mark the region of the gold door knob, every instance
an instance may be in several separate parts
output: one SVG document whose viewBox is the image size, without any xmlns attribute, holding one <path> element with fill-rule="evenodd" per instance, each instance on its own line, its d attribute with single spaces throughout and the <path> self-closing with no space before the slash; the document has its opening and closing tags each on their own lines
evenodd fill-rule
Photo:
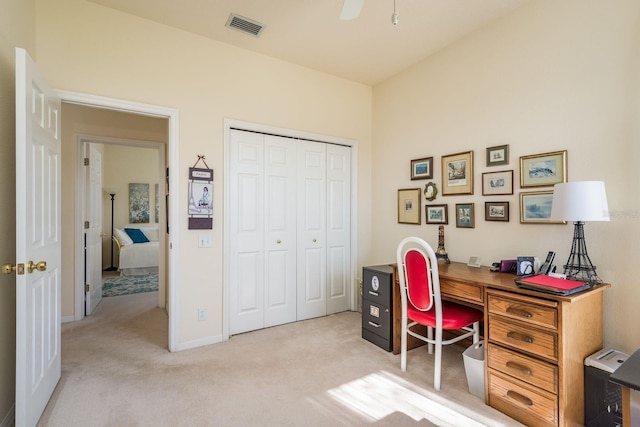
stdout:
<svg viewBox="0 0 640 427">
<path fill-rule="evenodd" d="M 316 243 L 317 241 L 315 237 L 312 241 L 314 242 L 312 243 Z"/>
<path fill-rule="evenodd" d="M 277 244 L 281 244 L 281 240 L 279 238 L 276 242 Z"/>
<path fill-rule="evenodd" d="M 29 261 L 27 267 L 28 272 L 31 274 L 35 270 L 42 271 L 46 271 L 47 267 L 47 265 L 46 261 L 41 261 L 37 263 L 33 263 L 33 261 Z"/>
<path fill-rule="evenodd" d="M 23 275 L 24 273 L 24 264 L 20 263 L 15 265 L 11 264 L 3 264 L 2 267 L 2 273 L 5 274 L 10 274 L 15 271 L 16 271 L 18 275 Z"/>
</svg>

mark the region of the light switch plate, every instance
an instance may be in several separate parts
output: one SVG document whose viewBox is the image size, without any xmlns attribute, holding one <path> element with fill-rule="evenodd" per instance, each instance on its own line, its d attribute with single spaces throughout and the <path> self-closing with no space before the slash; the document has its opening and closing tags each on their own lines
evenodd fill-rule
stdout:
<svg viewBox="0 0 640 427">
<path fill-rule="evenodd" d="M 198 238 L 198 247 L 203 248 L 213 247 L 212 246 L 211 236 L 209 235 L 199 235 Z"/>
</svg>

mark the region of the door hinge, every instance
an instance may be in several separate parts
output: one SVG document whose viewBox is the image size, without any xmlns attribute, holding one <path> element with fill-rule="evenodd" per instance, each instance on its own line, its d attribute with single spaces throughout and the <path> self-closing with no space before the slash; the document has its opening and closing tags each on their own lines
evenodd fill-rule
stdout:
<svg viewBox="0 0 640 427">
<path fill-rule="evenodd" d="M 84 229 L 89 229 L 90 227 L 90 222 L 88 221 L 84 221 Z"/>
<path fill-rule="evenodd" d="M 85 284 L 85 293 L 88 293 L 90 290 L 90 284 Z"/>
<path fill-rule="evenodd" d="M 85 166 L 89 166 L 90 162 L 89 158 L 84 158 L 84 164 Z"/>
</svg>

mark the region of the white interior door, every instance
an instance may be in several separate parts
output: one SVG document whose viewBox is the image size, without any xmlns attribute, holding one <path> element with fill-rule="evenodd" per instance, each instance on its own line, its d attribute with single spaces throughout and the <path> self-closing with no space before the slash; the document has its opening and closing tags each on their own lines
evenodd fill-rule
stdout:
<svg viewBox="0 0 640 427">
<path fill-rule="evenodd" d="M 60 262 L 61 258 L 60 213 L 61 190 L 60 185 L 60 100 L 46 82 L 24 49 L 16 48 L 16 246 L 17 262 L 24 265 L 22 269 L 18 265 L 16 282 L 16 426 L 34 426 L 38 421 L 61 375 L 61 360 L 60 351 L 61 337 Z"/>
<path fill-rule="evenodd" d="M 247 132 L 235 131 L 231 133 L 230 150 L 230 209 L 232 213 L 229 223 L 231 237 L 230 246 L 230 256 L 229 279 L 230 283 L 229 298 L 230 334 L 236 334 L 264 327 L 264 167 L 264 148 L 263 135 Z"/>
<path fill-rule="evenodd" d="M 298 196 L 297 259 L 297 319 L 302 320 L 327 315 L 326 284 L 326 144 L 301 141 L 297 143 L 298 149 L 298 175 L 297 188 Z"/>
<path fill-rule="evenodd" d="M 90 158 L 87 173 L 87 194 L 85 208 L 85 220 L 88 221 L 89 227 L 85 229 L 85 282 L 89 287 L 85 291 L 85 314 L 90 316 L 102 299 L 102 240 L 101 236 L 102 224 L 102 159 L 101 154 L 96 148 L 94 144 L 85 143 L 85 158 Z"/>
<path fill-rule="evenodd" d="M 288 138 L 272 136 L 265 136 L 265 204 L 264 208 L 265 218 L 265 246 L 264 250 L 265 258 L 264 269 L 265 285 L 265 311 L 264 326 L 268 327 L 286 323 L 296 321 L 296 166 L 296 142 Z"/>
<path fill-rule="evenodd" d="M 350 148 L 332 144 L 327 144 L 327 227 L 326 242 L 327 250 L 327 314 L 331 314 L 349 310 L 350 306 L 351 238 L 351 211 L 350 207 L 351 197 L 351 167 Z"/>
</svg>

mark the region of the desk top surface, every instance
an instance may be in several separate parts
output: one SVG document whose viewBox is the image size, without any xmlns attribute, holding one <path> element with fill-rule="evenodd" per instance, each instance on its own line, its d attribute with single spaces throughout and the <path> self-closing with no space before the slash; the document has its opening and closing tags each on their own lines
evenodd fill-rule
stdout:
<svg viewBox="0 0 640 427">
<path fill-rule="evenodd" d="M 470 267 L 464 263 L 456 262 L 451 262 L 450 264 L 442 263 L 438 263 L 439 275 L 441 279 L 464 281 L 477 283 L 483 286 L 506 291 L 557 301 L 574 301 L 596 292 L 600 292 L 610 287 L 610 284 L 599 284 L 588 290 L 567 296 L 555 295 L 538 291 L 519 288 L 514 282 L 514 278 L 519 277 L 513 274 L 496 272 L 490 271 L 488 267 L 484 266 L 480 267 Z M 397 268 L 397 264 L 392 264 L 392 268 Z"/>
<path fill-rule="evenodd" d="M 611 381 L 619 384 L 624 385 L 636 390 L 640 390 L 640 348 L 632 355 L 614 372 L 610 376 Z"/>
</svg>

